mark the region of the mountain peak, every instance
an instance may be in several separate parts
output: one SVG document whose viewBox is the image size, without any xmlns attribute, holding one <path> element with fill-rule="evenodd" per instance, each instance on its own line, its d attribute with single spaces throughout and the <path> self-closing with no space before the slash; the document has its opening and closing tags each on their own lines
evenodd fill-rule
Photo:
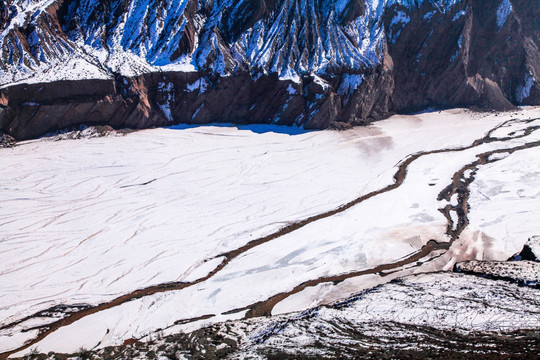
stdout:
<svg viewBox="0 0 540 360">
<path fill-rule="evenodd" d="M 157 125 L 169 120 L 180 122 L 232 121 L 294 124 L 319 128 L 338 122 L 353 125 L 384 117 L 395 111 L 413 111 L 431 107 L 473 106 L 490 109 L 500 109 L 522 104 L 540 103 L 539 26 L 540 9 L 533 0 L 498 0 L 487 4 L 479 0 L 305 0 L 174 0 L 0 0 L 1 62 L 0 84 L 5 90 L 22 83 L 37 84 L 71 81 L 107 81 L 113 89 L 111 96 L 128 97 L 144 109 L 140 116 L 156 116 L 153 120 L 123 124 L 133 126 Z M 212 92 L 235 91 L 239 93 L 217 95 L 233 102 L 235 111 L 210 104 Z M 173 84 L 174 94 L 167 95 L 169 112 L 162 109 L 162 81 Z M 208 83 L 204 97 L 189 98 L 191 83 Z M 24 102 L 13 95 L 17 91 L 2 90 L 11 110 Z M 15 115 L 6 109 L 2 120 L 4 131 L 8 132 Z M 266 90 L 274 90 L 275 100 L 259 98 L 268 95 Z M 100 123 L 111 122 L 105 115 L 100 115 Z M 198 104 L 193 109 L 182 105 L 188 102 Z M 62 100 L 52 97 L 46 99 L 49 103 Z M 63 100 L 69 95 L 58 91 Z"/>
</svg>

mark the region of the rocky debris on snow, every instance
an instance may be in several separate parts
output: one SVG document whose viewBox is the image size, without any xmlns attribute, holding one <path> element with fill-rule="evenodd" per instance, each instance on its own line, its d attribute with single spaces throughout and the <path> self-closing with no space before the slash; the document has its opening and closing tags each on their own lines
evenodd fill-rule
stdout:
<svg viewBox="0 0 540 360">
<path fill-rule="evenodd" d="M 497 280 L 505 280 L 519 283 L 521 285 L 540 288 L 540 263 L 532 261 L 506 261 L 502 262 L 492 261 L 472 261 L 462 262 L 455 265 L 455 271 L 463 273 L 482 276 Z"/>
<path fill-rule="evenodd" d="M 111 127 L 107 125 L 103 126 L 98 125 L 94 126 L 81 125 L 79 126 L 73 127 L 54 132 L 49 133 L 44 135 L 44 139 L 56 141 L 65 140 L 72 140 L 86 138 L 88 139 L 109 136 L 117 136 L 124 135 L 132 130 L 127 129 L 121 130 L 116 130 Z"/>
<path fill-rule="evenodd" d="M 15 146 L 16 145 L 16 141 L 15 140 L 12 136 L 0 133 L 0 148 L 10 148 Z"/>
<path fill-rule="evenodd" d="M 540 261 L 538 255 L 540 252 L 540 236 L 532 236 L 525 244 L 521 252 L 513 256 L 507 261 L 469 261 L 457 263 L 453 270 L 457 272 L 482 276 L 497 280 L 505 280 L 515 282 L 521 285 L 540 288 Z"/>
<path fill-rule="evenodd" d="M 448 272 L 410 276 L 365 291 L 344 302 L 331 306 L 323 306 L 300 313 L 294 313 L 268 318 L 259 318 L 221 323 L 191 332 L 166 335 L 162 331 L 140 341 L 131 341 L 126 345 L 87 351 L 71 355 L 50 353 L 28 355 L 24 359 L 77 359 L 129 358 L 138 359 L 153 358 L 182 359 L 263 359 L 276 358 L 322 359 L 423 358 L 450 359 L 490 359 L 505 354 L 513 354 L 507 358 L 535 357 L 538 353 L 540 319 L 538 290 L 509 283 Z"/>
</svg>

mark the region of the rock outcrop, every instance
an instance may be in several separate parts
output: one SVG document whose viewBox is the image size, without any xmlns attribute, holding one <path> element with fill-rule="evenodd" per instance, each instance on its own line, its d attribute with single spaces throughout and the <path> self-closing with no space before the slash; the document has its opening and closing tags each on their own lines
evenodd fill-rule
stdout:
<svg viewBox="0 0 540 360">
<path fill-rule="evenodd" d="M 528 286 L 536 288 L 540 288 L 540 263 L 532 261 L 522 260 L 524 261 L 507 261 L 503 262 L 495 261 L 472 261 L 462 262 L 455 265 L 454 271 L 467 274 L 485 277 L 496 280 L 503 280 L 517 283 L 523 286 Z"/>
<path fill-rule="evenodd" d="M 455 264 L 454 271 L 457 272 L 484 277 L 496 280 L 502 280 L 514 282 L 524 286 L 540 288 L 540 236 L 532 236 L 525 244 L 521 252 L 516 254 L 506 261 L 466 261 Z"/>
<path fill-rule="evenodd" d="M 528 239 L 520 253 L 516 254 L 509 259 L 511 261 L 517 261 L 526 260 L 531 261 L 540 262 L 540 236 L 534 236 Z"/>
<path fill-rule="evenodd" d="M 0 131 L 19 139 L 34 138 L 49 131 L 83 123 L 140 128 L 183 122 L 198 124 L 214 122 L 254 123 L 274 123 L 312 128 L 343 127 L 363 124 L 385 117 L 394 112 L 407 112 L 433 107 L 469 106 L 484 109 L 507 109 L 517 105 L 540 103 L 540 4 L 534 0 L 367 0 L 334 1 L 258 0 L 177 0 L 168 2 L 157 0 L 0 0 Z"/>
</svg>

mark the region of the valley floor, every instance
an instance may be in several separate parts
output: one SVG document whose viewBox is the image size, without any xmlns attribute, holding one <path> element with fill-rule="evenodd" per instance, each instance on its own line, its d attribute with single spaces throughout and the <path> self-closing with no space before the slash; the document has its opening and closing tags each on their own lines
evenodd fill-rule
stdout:
<svg viewBox="0 0 540 360">
<path fill-rule="evenodd" d="M 81 349 L 97 350 L 137 341 L 150 341 L 213 326 L 214 335 L 229 324 L 235 324 L 232 356 L 266 356 L 274 351 L 320 343 L 324 353 L 305 352 L 305 356 L 343 355 L 341 340 L 331 343 L 336 334 L 345 334 L 346 344 L 366 342 L 398 324 L 391 338 L 398 339 L 400 327 L 418 327 L 418 339 L 439 331 L 490 334 L 502 330 L 508 333 L 540 329 L 538 289 L 457 274 L 432 273 L 452 269 L 456 262 L 467 260 L 505 260 L 520 251 L 528 237 L 539 234 L 540 194 L 540 108 L 525 108 L 517 112 L 481 114 L 457 110 L 394 117 L 369 126 L 345 131 L 308 131 L 276 126 L 179 126 L 104 137 L 57 141 L 53 137 L 24 142 L 11 149 L 1 149 L 0 179 L 0 357 L 41 352 L 75 353 Z M 271 333 L 261 343 L 268 348 L 258 352 L 254 335 Z M 284 332 L 267 330 L 288 318 Z M 323 306 L 348 299 L 354 305 Z M 525 334 L 525 342 L 539 339 Z M 370 335 L 368 327 L 382 331 Z M 254 317 L 248 321 L 223 322 Z"/>
</svg>

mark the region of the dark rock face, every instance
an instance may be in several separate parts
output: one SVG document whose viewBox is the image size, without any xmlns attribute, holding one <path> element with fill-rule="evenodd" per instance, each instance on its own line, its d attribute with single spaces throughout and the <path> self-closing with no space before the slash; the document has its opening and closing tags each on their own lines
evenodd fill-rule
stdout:
<svg viewBox="0 0 540 360">
<path fill-rule="evenodd" d="M 17 139 L 26 139 L 39 136 L 53 130 L 67 127 L 77 124 L 108 124 L 115 127 L 127 127 L 141 128 L 159 125 L 167 123 L 161 114 L 157 114 L 144 96 L 144 92 L 133 94 L 120 95 L 114 81 L 104 80 L 80 80 L 78 81 L 61 81 L 36 85 L 29 85 L 25 84 L 13 86 L 2 90 L 2 96 L 5 100 L 5 107 L 0 112 L 0 124 L 7 132 Z"/>
<path fill-rule="evenodd" d="M 527 242 L 524 246 L 520 253 L 513 255 L 508 261 L 519 261 L 524 260 L 531 261 L 540 262 L 540 236 L 532 236 Z"/>
<path fill-rule="evenodd" d="M 141 128 L 181 122 L 202 124 L 211 122 L 270 123 L 318 128 L 341 128 L 383 118 L 394 112 L 416 111 L 429 107 L 475 107 L 483 109 L 508 109 L 521 104 L 540 104 L 540 3 L 535 0 L 363 0 L 340 1 L 246 0 L 152 0 L 135 2 L 128 0 L 59 0 L 43 6 L 40 0 L 0 0 L 0 85 L 0 131 L 19 139 L 37 137 L 49 131 L 82 123 Z"/>
<path fill-rule="evenodd" d="M 487 2 L 478 0 L 459 2 L 447 13 L 442 16 L 430 3 L 423 3 L 421 12 L 409 12 L 405 9 L 396 10 L 408 13 L 411 18 L 411 23 L 416 22 L 417 26 L 406 25 L 403 29 L 400 36 L 390 51 L 395 63 L 396 90 L 393 98 L 396 110 L 417 109 L 432 105 L 439 106 L 475 106 L 488 109 L 508 109 L 514 104 L 538 104 L 538 84 L 527 88 L 526 81 L 532 77 L 538 79 L 539 44 L 540 22 L 532 20 L 528 12 L 539 14 L 540 5 L 522 1 L 497 1 Z M 505 5 L 511 8 L 506 10 Z"/>
</svg>

